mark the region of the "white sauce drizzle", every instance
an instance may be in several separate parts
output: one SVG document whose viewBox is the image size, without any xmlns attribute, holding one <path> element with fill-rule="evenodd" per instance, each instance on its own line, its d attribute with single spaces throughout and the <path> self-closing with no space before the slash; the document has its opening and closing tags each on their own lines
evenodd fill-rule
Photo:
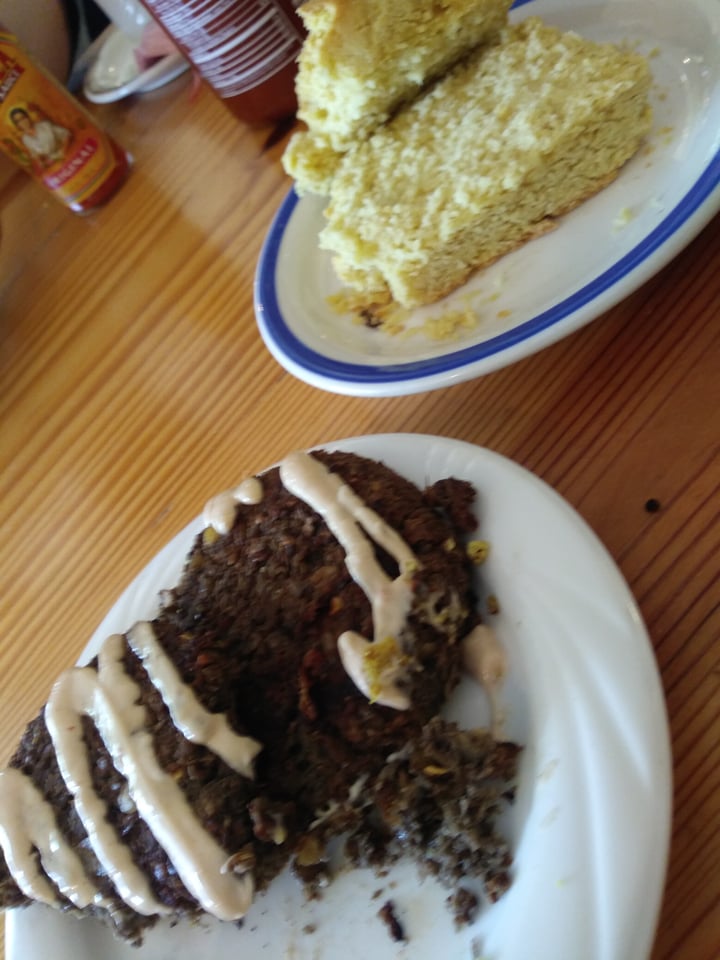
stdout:
<svg viewBox="0 0 720 960">
<path fill-rule="evenodd" d="M 198 833 L 202 828 L 179 785 L 157 762 L 151 735 L 143 726 L 144 709 L 138 705 L 141 689 L 124 671 L 122 665 L 123 646 L 121 638 L 112 637 L 104 648 L 97 673 L 89 668 L 77 668 L 66 673 L 56 685 L 50 698 L 51 712 L 60 710 L 64 722 L 51 732 L 60 735 L 53 743 L 62 769 L 64 758 L 71 757 L 82 746 L 69 728 L 78 725 L 83 713 L 92 718 L 112 758 L 114 766 L 126 778 L 128 792 L 140 815 L 170 859 L 184 885 L 205 911 L 223 920 L 234 920 L 244 915 L 252 901 L 253 881 L 251 876 L 223 875 L 222 868 L 228 854 L 206 833 L 198 843 Z M 92 815 L 85 826 L 92 844 L 98 828 Z"/>
<path fill-rule="evenodd" d="M 243 917 L 253 900 L 253 876 L 222 873 L 228 854 L 208 834 L 198 837 L 202 827 L 178 784 L 157 762 L 151 735 L 145 728 L 145 710 L 140 703 L 141 690 L 123 668 L 124 638 L 116 634 L 107 640 L 99 652 L 97 671 L 87 667 L 69 670 L 57 680 L 45 710 L 46 724 L 54 746 L 60 770 L 95 854 L 123 900 L 137 912 L 146 915 L 172 913 L 153 897 L 148 881 L 107 821 L 107 806 L 94 790 L 81 721 L 84 714 L 92 719 L 110 754 L 115 768 L 128 780 L 122 799 L 124 809 L 134 806 L 172 862 L 182 882 L 204 911 L 226 921 Z M 57 827 L 52 809 L 29 779 L 13 769 L 0 773 L 0 802 L 3 812 L 0 840 L 8 867 L 25 896 L 54 905 L 57 899 L 48 878 L 80 909 L 91 903 L 108 906 Z M 261 747 L 257 741 L 234 733 L 223 716 L 208 713 L 181 679 L 147 623 L 133 627 L 131 642 L 181 731 L 192 741 L 202 743 L 244 775 L 252 776 L 252 760 Z M 38 867 L 33 848 L 38 848 L 45 877 Z"/>
<path fill-rule="evenodd" d="M 346 672 L 356 686 L 369 700 L 397 710 L 407 710 L 410 706 L 410 699 L 407 693 L 398 685 L 405 672 L 401 663 L 393 659 L 380 670 L 375 686 L 371 687 L 366 670 L 366 654 L 371 647 L 371 642 L 354 631 L 345 631 L 338 638 L 338 650 L 341 662 Z"/>
<path fill-rule="evenodd" d="M 236 509 L 238 504 L 250 505 L 260 503 L 263 497 L 263 488 L 260 479 L 256 477 L 249 477 L 236 487 L 221 493 L 212 498 L 206 503 L 203 513 L 203 519 L 205 527 L 212 527 L 221 535 L 226 534 L 233 525 Z"/>
<path fill-rule="evenodd" d="M 101 699 L 105 694 L 95 671 L 90 668 L 68 670 L 56 681 L 45 709 L 45 722 L 56 750 L 58 765 L 65 784 L 72 796 L 77 813 L 87 833 L 89 842 L 98 860 L 115 886 L 120 897 L 137 912 L 147 916 L 170 912 L 153 895 L 146 877 L 133 861 L 128 848 L 118 840 L 115 830 L 107 820 L 108 807 L 94 789 L 91 771 L 79 716 L 84 714 L 95 719 L 102 708 Z M 113 636 L 106 643 L 122 657 L 122 638 Z M 135 707 L 130 712 L 138 710 L 144 715 L 144 709 Z"/>
<path fill-rule="evenodd" d="M 507 656 L 494 631 L 487 624 L 479 624 L 462 641 L 463 662 L 466 670 L 486 691 L 491 709 L 491 733 L 495 739 L 502 739 L 505 717 L 499 699 L 499 695 L 507 670 Z"/>
<path fill-rule="evenodd" d="M 208 712 L 195 696 L 191 688 L 184 684 L 176 668 L 159 643 L 150 624 L 146 622 L 139 622 L 128 632 L 128 642 L 135 655 L 140 659 L 151 681 L 162 697 L 170 712 L 174 725 L 191 742 L 202 744 L 224 760 L 235 771 L 248 778 L 254 778 L 253 761 L 262 748 L 261 744 L 253 738 L 238 735 L 230 726 L 224 714 Z"/>
<path fill-rule="evenodd" d="M 302 451 L 287 456 L 280 466 L 281 480 L 286 489 L 305 502 L 321 516 L 346 552 L 346 565 L 349 573 L 364 591 L 371 605 L 374 628 L 373 641 L 399 637 L 412 604 L 411 573 L 418 568 L 418 562 L 411 550 L 395 530 L 363 502 L 339 476 L 330 472 L 320 461 Z M 370 697 L 370 686 L 365 670 L 364 657 L 372 642 L 355 632 L 347 631 L 338 638 L 338 650 L 345 670 L 361 692 Z M 408 709 L 410 703 L 407 693 L 397 686 L 403 671 L 399 655 L 397 661 L 386 668 L 380 675 L 380 692 L 374 699 L 379 703 L 399 710 Z M 376 560 L 371 541 L 364 534 L 361 527 L 397 561 L 401 573 L 391 580 Z"/>
<path fill-rule="evenodd" d="M 92 882 L 88 878 L 81 861 L 58 828 L 53 809 L 28 777 L 13 767 L 0 772 L 0 808 L 3 814 L 0 824 L 0 842 L 7 866 L 17 885 L 26 897 L 54 906 L 58 905 L 55 891 L 38 867 L 35 850 L 39 853 L 43 869 L 61 893 L 81 910 L 91 904 L 102 905 L 103 901 Z"/>
</svg>

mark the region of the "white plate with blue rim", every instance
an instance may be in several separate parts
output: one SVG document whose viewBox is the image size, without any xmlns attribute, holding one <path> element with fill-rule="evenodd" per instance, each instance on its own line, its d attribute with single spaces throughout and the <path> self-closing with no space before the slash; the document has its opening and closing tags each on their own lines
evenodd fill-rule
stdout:
<svg viewBox="0 0 720 960">
<path fill-rule="evenodd" d="M 638 288 L 684 248 L 720 208 L 720 4 L 715 0 L 554 0 L 519 0 L 510 15 L 515 20 L 531 15 L 594 40 L 628 44 L 648 56 L 654 80 L 651 97 L 655 122 L 644 146 L 607 188 L 561 219 L 555 230 L 530 242 L 473 276 L 467 284 L 437 304 L 412 311 L 401 332 L 394 335 L 359 324 L 350 312 L 344 313 L 331 301 L 342 289 L 333 271 L 330 253 L 319 249 L 317 239 L 323 224 L 324 198 L 288 193 L 272 224 L 260 255 L 255 284 L 255 305 L 258 328 L 270 352 L 285 369 L 307 383 L 332 392 L 360 396 L 393 396 L 441 388 L 480 376 L 537 352 L 589 323 Z M 457 328 L 451 338 L 434 339 L 426 332 L 449 313 L 472 315 L 472 324 Z"/>
<path fill-rule="evenodd" d="M 384 877 L 361 869 L 341 871 L 318 900 L 306 902 L 298 881 L 286 870 L 253 905 L 242 926 L 211 921 L 196 924 L 159 922 L 139 949 L 120 942 L 98 920 L 79 920 L 41 905 L 8 912 L 6 960 L 177 960 L 259 958 L 270 960 L 529 960 L 646 960 L 651 950 L 665 876 L 671 821 L 671 754 L 663 693 L 649 637 L 628 586 L 601 542 L 568 503 L 532 473 L 494 452 L 448 438 L 407 433 L 350 438 L 323 446 L 380 460 L 421 487 L 451 475 L 469 481 L 476 488 L 479 535 L 490 542 L 489 558 L 478 571 L 478 592 L 484 607 L 490 593 L 500 601 L 492 622 L 509 661 L 500 701 L 507 736 L 523 745 L 515 802 L 502 825 L 514 851 L 513 883 L 496 904 L 484 905 L 475 923 L 456 931 L 445 902 L 448 891 L 431 878 L 421 879 L 411 863 L 399 863 Z M 93 657 L 106 637 L 156 613 L 159 593 L 178 581 L 186 555 L 203 523 L 199 517 L 162 549 L 121 596 L 94 635 L 80 662 Z M 467 727 L 487 725 L 492 712 L 480 688 L 465 677 L 447 705 L 449 717 Z M 377 912 L 386 899 L 392 899 L 409 943 L 394 943 Z"/>
</svg>

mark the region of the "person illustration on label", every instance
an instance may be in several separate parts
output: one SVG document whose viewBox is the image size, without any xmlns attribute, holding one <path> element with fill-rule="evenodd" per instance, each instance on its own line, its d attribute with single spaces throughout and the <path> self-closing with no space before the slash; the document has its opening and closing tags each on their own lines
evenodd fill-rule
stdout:
<svg viewBox="0 0 720 960">
<path fill-rule="evenodd" d="M 21 135 L 22 143 L 38 163 L 45 168 L 63 159 L 72 136 L 69 130 L 47 119 L 34 120 L 28 111 L 22 107 L 15 107 L 10 112 L 10 119 Z"/>
</svg>

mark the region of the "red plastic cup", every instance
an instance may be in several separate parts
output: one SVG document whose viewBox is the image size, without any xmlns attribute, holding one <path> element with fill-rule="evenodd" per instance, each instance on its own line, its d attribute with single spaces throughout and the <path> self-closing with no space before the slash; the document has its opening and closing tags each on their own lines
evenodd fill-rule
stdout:
<svg viewBox="0 0 720 960">
<path fill-rule="evenodd" d="M 293 114 L 297 108 L 294 83 L 297 68 L 296 61 L 305 36 L 303 25 L 291 0 L 143 0 L 144 4 L 219 97 L 237 117 L 250 124 L 259 124 L 280 120 Z"/>
</svg>

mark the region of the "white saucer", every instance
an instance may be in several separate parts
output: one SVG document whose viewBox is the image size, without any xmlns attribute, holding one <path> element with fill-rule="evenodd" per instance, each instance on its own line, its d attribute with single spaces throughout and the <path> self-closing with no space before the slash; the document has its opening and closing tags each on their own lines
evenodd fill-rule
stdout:
<svg viewBox="0 0 720 960">
<path fill-rule="evenodd" d="M 89 51 L 92 61 L 84 78 L 83 93 L 91 102 L 100 103 L 112 102 L 136 93 L 146 93 L 168 83 L 189 68 L 187 60 L 179 53 L 168 54 L 143 72 L 138 65 L 133 52 L 138 42 L 111 24 L 95 42 Z"/>
</svg>

